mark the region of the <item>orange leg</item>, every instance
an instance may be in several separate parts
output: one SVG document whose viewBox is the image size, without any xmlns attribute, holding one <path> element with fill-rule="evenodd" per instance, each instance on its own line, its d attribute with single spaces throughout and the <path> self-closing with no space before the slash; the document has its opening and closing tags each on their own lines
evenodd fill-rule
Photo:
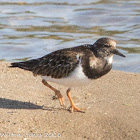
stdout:
<svg viewBox="0 0 140 140">
<path fill-rule="evenodd" d="M 57 95 L 59 101 L 61 106 L 65 106 L 63 97 L 60 92 L 61 91 L 59 91 L 50 85 L 44 80 L 42 80 L 42 83 L 49 88 L 55 92 L 55 95 Z"/>
<path fill-rule="evenodd" d="M 84 113 L 86 109 L 81 109 L 75 106 L 75 105 L 70 95 L 70 87 L 67 91 L 67 95 L 71 104 L 70 111 L 73 112 L 73 111 L 78 112 L 83 112 Z"/>
</svg>

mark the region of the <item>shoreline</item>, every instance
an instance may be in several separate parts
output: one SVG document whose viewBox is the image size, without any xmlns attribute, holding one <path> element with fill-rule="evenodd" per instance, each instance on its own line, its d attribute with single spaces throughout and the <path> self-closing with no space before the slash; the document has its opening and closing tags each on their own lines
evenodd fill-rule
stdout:
<svg viewBox="0 0 140 140">
<path fill-rule="evenodd" d="M 9 63 L 5 62 L 0 62 L 0 96 L 0 126 L 1 124 L 0 132 L 0 136 L 2 139 L 7 138 L 15 139 L 16 135 L 13 134 L 18 134 L 20 135 L 19 139 L 28 138 L 36 140 L 40 136 L 42 139 L 46 139 L 51 132 L 53 132 L 53 138 L 55 131 L 60 137 L 55 138 L 63 140 L 68 139 L 75 140 L 73 139 L 82 140 L 91 139 L 95 140 L 99 139 L 104 140 L 114 139 L 119 140 L 128 140 L 132 139 L 136 140 L 140 139 L 140 85 L 139 87 L 140 79 L 140 74 L 138 73 L 125 72 L 117 71 L 113 70 L 103 77 L 93 81 L 90 85 L 83 87 L 78 87 L 72 89 L 71 95 L 74 101 L 77 106 L 83 108 L 87 108 L 86 113 L 76 113 L 78 112 L 71 113 L 65 109 L 61 108 L 58 101 L 51 98 L 55 94 L 43 85 L 40 77 L 34 77 L 31 72 L 25 71 L 21 69 L 15 68 L 8 68 Z M 68 108 L 70 104 L 65 92 L 67 88 L 62 86 L 51 83 L 52 86 L 54 86 L 61 91 L 65 101 L 66 107 Z M 1 135 L 8 133 L 11 135 L 7 136 Z"/>
</svg>

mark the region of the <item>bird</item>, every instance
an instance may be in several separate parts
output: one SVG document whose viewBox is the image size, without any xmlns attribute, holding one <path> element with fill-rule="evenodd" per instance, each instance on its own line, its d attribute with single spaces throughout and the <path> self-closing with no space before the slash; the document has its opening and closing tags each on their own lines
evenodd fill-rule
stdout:
<svg viewBox="0 0 140 140">
<path fill-rule="evenodd" d="M 116 49 L 116 41 L 112 39 L 107 37 L 104 37 L 99 39 L 93 44 L 85 44 L 74 47 L 57 50 L 37 59 L 33 59 L 22 62 L 13 62 L 9 67 L 15 68 L 16 67 L 32 72 L 34 76 L 41 76 L 43 84 L 52 90 L 53 90 L 58 99 L 61 106 L 65 106 L 64 100 L 62 95 L 61 92 L 54 87 L 49 84 L 48 82 L 50 82 L 65 86 L 68 88 L 66 92 L 66 93 L 71 105 L 69 109 L 71 113 L 72 112 L 85 112 L 85 109 L 78 108 L 73 101 L 70 94 L 71 90 L 72 87 L 83 86 L 87 85 L 92 81 L 97 79 L 108 73 L 112 68 L 113 58 L 114 54 L 122 57 L 126 56 Z"/>
</svg>

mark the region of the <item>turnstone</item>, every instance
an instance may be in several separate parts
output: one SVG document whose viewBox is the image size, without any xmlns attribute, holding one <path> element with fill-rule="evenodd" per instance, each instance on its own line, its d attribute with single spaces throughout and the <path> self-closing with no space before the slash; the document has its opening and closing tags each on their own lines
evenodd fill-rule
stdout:
<svg viewBox="0 0 140 140">
<path fill-rule="evenodd" d="M 115 54 L 124 57 L 126 57 L 116 49 L 116 43 L 113 39 L 109 38 L 100 38 L 93 44 L 87 44 L 74 47 L 71 48 L 67 48 L 55 51 L 40 58 L 36 59 L 29 60 L 24 62 L 19 62 L 13 63 L 12 62 L 10 67 L 17 67 L 22 69 L 27 70 L 32 72 L 34 76 L 39 75 L 42 77 L 42 83 L 49 88 L 54 91 L 56 96 L 57 96 L 61 106 L 64 106 L 64 102 L 62 94 L 56 89 L 49 84 L 48 85 L 48 81 L 63 85 L 68 87 L 68 90 L 66 92 L 71 104 L 71 112 L 75 111 L 82 112 L 83 112 L 83 110 L 75 106 L 75 105 L 70 95 L 70 91 L 72 87 L 77 86 L 83 86 L 89 83 L 93 80 L 99 78 L 104 75 L 108 73 L 111 69 L 112 68 L 113 56 Z"/>
</svg>

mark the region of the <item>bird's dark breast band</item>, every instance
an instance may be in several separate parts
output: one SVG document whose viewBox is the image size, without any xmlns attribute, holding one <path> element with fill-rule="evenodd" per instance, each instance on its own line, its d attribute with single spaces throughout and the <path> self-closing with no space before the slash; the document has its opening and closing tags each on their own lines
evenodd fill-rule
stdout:
<svg viewBox="0 0 140 140">
<path fill-rule="evenodd" d="M 84 57 L 83 61 L 82 62 L 83 71 L 88 78 L 91 79 L 95 79 L 99 78 L 104 75 L 108 73 L 111 69 L 112 68 L 112 64 L 110 64 L 106 61 L 101 60 L 102 62 L 101 64 L 100 61 L 98 63 L 98 59 L 96 63 L 96 59 L 94 57 L 94 55 L 92 56 L 93 58 L 92 60 L 88 59 L 91 57 Z M 90 61 L 94 61 L 92 62 L 94 63 L 92 67 L 90 64 Z"/>
</svg>

